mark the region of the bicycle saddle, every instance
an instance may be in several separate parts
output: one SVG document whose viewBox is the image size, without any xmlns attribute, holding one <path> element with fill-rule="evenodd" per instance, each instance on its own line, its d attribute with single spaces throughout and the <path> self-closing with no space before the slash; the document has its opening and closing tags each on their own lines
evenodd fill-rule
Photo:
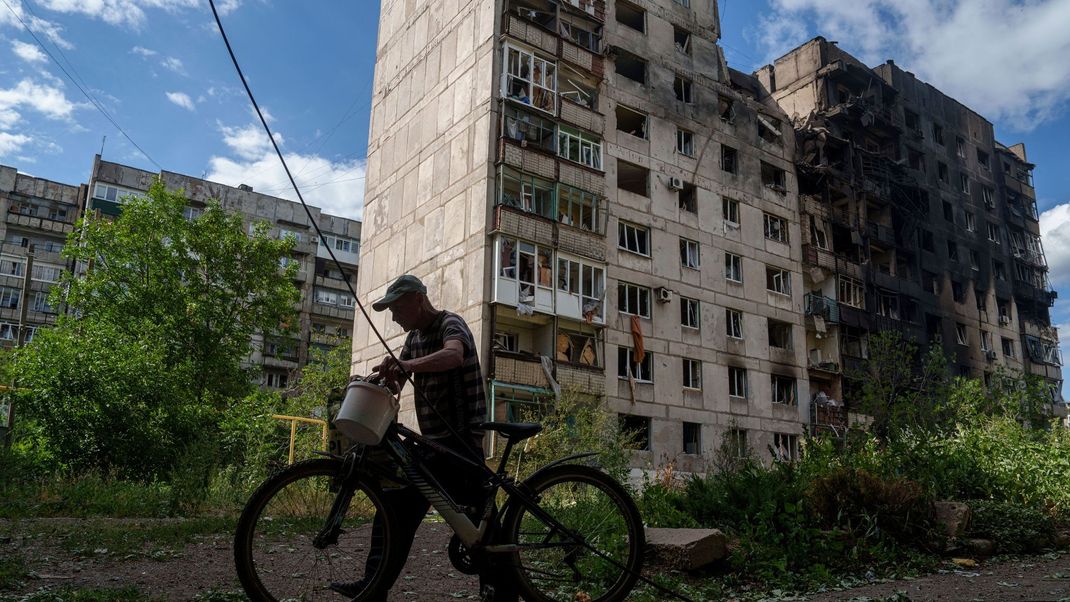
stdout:
<svg viewBox="0 0 1070 602">
<path fill-rule="evenodd" d="M 542 430 L 542 425 L 535 423 L 515 423 L 493 422 L 487 422 L 479 424 L 478 428 L 485 430 L 491 430 L 499 432 L 504 437 L 518 441 L 531 437 L 537 434 Z"/>
</svg>

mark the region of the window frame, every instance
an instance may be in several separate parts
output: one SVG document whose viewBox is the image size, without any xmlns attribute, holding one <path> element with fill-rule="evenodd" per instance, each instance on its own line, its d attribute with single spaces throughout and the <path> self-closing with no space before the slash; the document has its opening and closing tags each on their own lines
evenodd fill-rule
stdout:
<svg viewBox="0 0 1070 602">
<path fill-rule="evenodd" d="M 681 296 L 680 299 L 681 317 L 680 321 L 682 328 L 697 330 L 701 330 L 701 304 L 700 300 Z"/>
<path fill-rule="evenodd" d="M 730 282 L 740 284 L 744 283 L 744 274 L 742 266 L 742 256 L 725 251 L 725 279 Z M 733 277 L 733 275 L 738 276 L 738 279 Z M 732 274 L 737 271 L 739 274 Z"/>
<path fill-rule="evenodd" d="M 650 384 L 654 384 L 653 375 L 653 355 L 651 351 L 644 351 L 644 358 L 638 364 L 634 362 L 634 348 L 622 345 L 618 347 L 618 378 L 627 380 L 630 376 L 636 383 Z M 622 367 L 621 362 L 623 359 L 625 363 L 623 366 L 627 373 L 623 374 L 621 372 Z M 636 371 L 632 373 L 632 367 L 637 367 Z"/>
<path fill-rule="evenodd" d="M 557 107 L 557 62 L 540 57 L 535 51 L 507 41 L 503 46 L 503 63 L 501 87 L 502 96 L 521 103 L 552 115 L 556 115 Z M 527 102 L 523 101 L 524 96 L 514 96 L 509 92 L 515 88 L 514 81 L 526 83 L 529 93 Z M 535 93 L 536 89 L 542 92 L 543 101 L 541 106 L 535 102 Z M 542 65 L 540 82 L 535 81 L 534 74 L 538 65 Z M 522 76 L 525 56 L 528 62 L 528 77 Z M 547 65 L 552 66 L 552 77 L 547 79 Z M 517 73 L 513 73 L 514 60 L 512 52 L 516 54 Z"/>
<path fill-rule="evenodd" d="M 689 358 L 681 358 L 682 380 L 682 385 L 685 390 L 702 391 L 702 361 Z"/>
<path fill-rule="evenodd" d="M 787 406 L 798 406 L 797 380 L 795 377 L 787 376 L 774 373 L 770 375 L 771 393 L 771 403 Z"/>
<path fill-rule="evenodd" d="M 564 125 L 559 125 L 557 134 L 558 146 L 557 157 L 600 171 L 603 169 L 603 141 L 580 129 Z M 579 155 L 575 157 L 571 156 L 574 151 Z"/>
<path fill-rule="evenodd" d="M 788 244 L 789 240 L 788 224 L 787 220 L 773 214 L 763 212 L 763 221 L 765 238 L 777 242 Z"/>
<path fill-rule="evenodd" d="M 701 244 L 697 241 L 681 237 L 679 238 L 681 266 L 682 267 L 698 271 L 701 267 Z"/>
<path fill-rule="evenodd" d="M 651 232 L 649 228 L 629 222 L 618 220 L 618 249 L 644 257 L 651 257 L 650 251 L 651 245 Z M 636 243 L 634 249 L 627 245 L 632 242 Z M 625 244 L 621 245 L 622 239 Z"/>
<path fill-rule="evenodd" d="M 735 340 L 745 340 L 744 321 L 744 317 L 743 312 L 735 309 L 725 307 L 725 333 L 726 337 Z"/>
<path fill-rule="evenodd" d="M 767 291 L 777 294 L 788 296 L 792 295 L 791 271 L 787 269 L 766 265 L 767 279 Z M 771 284 L 774 288 L 769 288 Z"/>
<path fill-rule="evenodd" d="M 617 308 L 620 313 L 628 315 L 634 315 L 647 319 L 651 319 L 651 310 L 652 292 L 651 288 L 619 280 L 617 289 L 618 299 Z M 638 307 L 633 307 L 633 291 L 634 293 L 634 304 Z"/>
<path fill-rule="evenodd" d="M 748 399 L 749 391 L 747 369 L 734 366 L 728 366 L 728 394 L 730 398 L 733 397 L 739 399 Z"/>
</svg>

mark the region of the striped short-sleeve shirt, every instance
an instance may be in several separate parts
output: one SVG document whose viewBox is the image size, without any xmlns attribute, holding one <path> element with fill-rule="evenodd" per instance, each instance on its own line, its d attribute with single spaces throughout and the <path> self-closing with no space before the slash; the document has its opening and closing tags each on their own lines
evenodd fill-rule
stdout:
<svg viewBox="0 0 1070 602">
<path fill-rule="evenodd" d="M 463 361 L 459 367 L 443 372 L 413 374 L 416 391 L 414 398 L 421 433 L 428 438 L 439 439 L 451 437 L 444 419 L 463 436 L 467 436 L 477 447 L 481 446 L 483 432 L 475 427 L 486 420 L 486 406 L 483 380 L 473 335 L 464 320 L 456 314 L 442 310 L 434 321 L 426 329 L 410 331 L 400 356 L 402 360 L 419 358 L 443 349 L 446 340 L 459 340 L 463 347 Z M 437 415 L 431 406 L 439 411 Z"/>
</svg>

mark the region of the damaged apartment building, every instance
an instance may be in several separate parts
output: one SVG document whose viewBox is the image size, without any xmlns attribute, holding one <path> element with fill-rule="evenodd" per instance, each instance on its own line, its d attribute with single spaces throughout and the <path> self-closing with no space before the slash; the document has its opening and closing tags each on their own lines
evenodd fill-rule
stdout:
<svg viewBox="0 0 1070 602">
<path fill-rule="evenodd" d="M 370 132 L 360 296 L 375 299 L 398 274 L 413 273 L 424 280 L 436 305 L 463 315 L 479 342 L 491 415 L 500 421 L 533 418 L 561 395 L 584 394 L 598 396 L 636 438 L 636 463 L 676 461 L 682 470 L 701 470 L 715 449 L 793 456 L 809 412 L 802 248 L 791 124 L 774 103 L 760 104 L 758 79 L 729 69 L 719 46 L 719 19 L 715 0 L 434 0 L 420 3 L 386 0 L 382 4 Z M 355 325 L 354 373 L 366 373 L 385 353 L 361 318 Z M 404 335 L 382 312 L 371 316 L 394 348 Z M 410 399 L 403 407 L 401 421 L 416 423 Z"/>
<path fill-rule="evenodd" d="M 1004 146 L 994 139 L 992 123 L 890 61 L 872 69 L 819 36 L 757 72 L 763 91 L 789 115 L 796 131 L 804 277 L 808 378 L 817 400 L 810 406 L 816 429 L 841 429 L 857 385 L 853 378 L 866 363 L 868 338 L 875 333 L 892 329 L 924 346 L 940 340 L 956 374 L 988 380 L 1000 366 L 1041 376 L 1049 383 L 1057 411 L 1061 412 L 1061 357 L 1049 310 L 1056 296 L 1048 280 L 1031 172 L 1024 145 Z"/>
</svg>

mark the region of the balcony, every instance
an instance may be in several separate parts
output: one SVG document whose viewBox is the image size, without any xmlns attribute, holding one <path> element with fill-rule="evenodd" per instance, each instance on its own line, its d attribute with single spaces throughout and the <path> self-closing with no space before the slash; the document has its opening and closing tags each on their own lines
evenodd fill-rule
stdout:
<svg viewBox="0 0 1070 602">
<path fill-rule="evenodd" d="M 556 223 L 552 220 L 521 209 L 499 204 L 495 209 L 493 231 L 511 235 L 540 245 L 554 246 L 556 239 L 555 235 Z"/>
<path fill-rule="evenodd" d="M 65 235 L 73 231 L 73 219 L 50 219 L 46 217 L 40 217 L 21 214 L 13 211 L 9 211 L 5 218 L 6 223 L 30 229 L 52 232 Z"/>
<path fill-rule="evenodd" d="M 503 33 L 523 42 L 540 50 L 547 54 L 555 56 L 559 54 L 559 40 L 555 34 L 537 22 L 521 18 L 518 14 L 524 14 L 524 9 L 520 8 L 515 12 L 510 11 L 506 16 L 502 25 Z"/>
<path fill-rule="evenodd" d="M 579 393 L 601 396 L 605 394 L 606 375 L 603 368 L 583 366 L 561 362 L 557 362 L 556 369 L 556 380 L 564 390 L 569 390 Z"/>
<path fill-rule="evenodd" d="M 561 42 L 560 56 L 563 60 L 589 72 L 600 79 L 604 77 L 604 61 L 603 57 L 577 45 L 567 40 Z"/>
<path fill-rule="evenodd" d="M 834 324 L 839 322 L 840 316 L 840 305 L 836 300 L 813 293 L 807 293 L 804 298 L 805 315 L 810 316 L 817 316 L 822 318 L 828 323 Z"/>
<path fill-rule="evenodd" d="M 497 162 L 503 164 L 511 166 L 524 172 L 550 180 L 558 180 L 558 162 L 556 157 L 527 148 L 508 138 L 502 138 L 499 142 Z"/>
<path fill-rule="evenodd" d="M 605 22 L 605 4 L 604 0 L 561 0 L 560 4 L 564 7 L 568 7 L 576 10 L 601 22 Z"/>
<path fill-rule="evenodd" d="M 894 229 L 890 226 L 873 222 L 868 222 L 866 231 L 872 242 L 877 242 L 893 248 L 896 244 L 896 239 Z"/>
<path fill-rule="evenodd" d="M 314 284 L 317 286 L 322 286 L 339 290 L 348 290 L 345 280 L 338 279 L 320 275 L 316 275 Z"/>
<path fill-rule="evenodd" d="M 813 245 L 803 245 L 803 260 L 811 267 L 820 267 L 828 270 L 834 273 L 846 275 L 858 279 L 862 279 L 861 266 L 857 263 L 851 261 L 828 250 L 817 247 Z"/>
<path fill-rule="evenodd" d="M 314 302 L 311 310 L 313 314 L 325 316 L 343 320 L 352 321 L 354 318 L 354 309 L 350 308 L 346 308 Z"/>
<path fill-rule="evenodd" d="M 818 197 L 807 195 L 802 196 L 802 211 L 820 220 L 825 220 L 830 219 L 830 205 L 823 203 Z"/>
<path fill-rule="evenodd" d="M 570 163 L 561 162 L 560 167 L 559 179 L 562 183 L 593 193 L 600 196 L 605 196 L 606 188 L 605 176 L 603 173 L 584 168 Z"/>
<path fill-rule="evenodd" d="M 597 112 L 566 98 L 561 98 L 561 120 L 569 124 L 600 134 L 604 132 L 605 128 L 605 117 Z"/>
<path fill-rule="evenodd" d="M 537 356 L 496 351 L 494 355 L 494 380 L 501 382 L 539 388 L 549 388 L 550 384 L 543 367 Z"/>
</svg>

